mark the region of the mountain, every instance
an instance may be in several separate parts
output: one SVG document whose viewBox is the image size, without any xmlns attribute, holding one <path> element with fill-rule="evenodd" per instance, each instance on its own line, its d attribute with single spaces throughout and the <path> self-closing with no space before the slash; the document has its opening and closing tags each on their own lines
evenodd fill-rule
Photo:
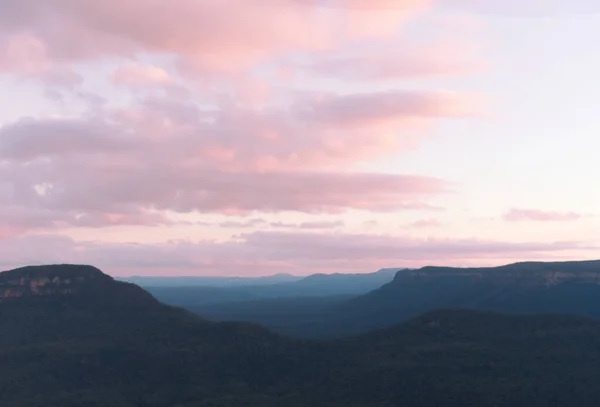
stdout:
<svg viewBox="0 0 600 407">
<path fill-rule="evenodd" d="M 255 286 L 268 285 L 292 282 L 300 280 L 304 277 L 283 273 L 269 276 L 251 277 L 233 277 L 211 276 L 132 276 L 119 278 L 119 280 L 134 283 L 144 287 L 179 287 L 183 286 L 222 287 Z"/>
<path fill-rule="evenodd" d="M 400 268 L 393 269 L 382 269 L 373 273 L 367 273 L 345 274 L 341 273 L 329 274 L 313 274 L 289 285 L 297 290 L 304 290 L 301 294 L 314 296 L 360 294 L 373 290 L 393 280 Z"/>
<path fill-rule="evenodd" d="M 161 304 L 137 286 L 114 280 L 92 266 L 58 266 L 26 268 L 0 273 L 0 407 L 325 407 L 458 406 L 505 407 L 595 407 L 600 399 L 600 371 L 596 368 L 600 362 L 600 324 L 587 319 L 563 316 L 513 316 L 462 310 L 438 310 L 416 317 L 401 325 L 336 341 L 310 341 L 285 338 L 254 324 L 208 322 L 184 310 Z"/>
<path fill-rule="evenodd" d="M 159 305 L 158 301 L 148 293 L 133 284 L 118 282 L 95 267 L 82 265 L 53 265 L 49 266 L 31 266 L 7 271 L 0 273 L 0 300 L 6 307 L 15 299 L 25 299 L 34 304 L 38 301 L 47 301 L 59 299 L 63 301 L 80 301 L 81 305 L 92 305 L 107 307 L 136 305 L 140 306 Z M 18 304 L 24 304 L 21 300 Z"/>
<path fill-rule="evenodd" d="M 345 325 L 344 334 L 360 332 L 403 321 L 415 315 L 437 308 L 456 307 L 528 314 L 551 313 L 580 315 L 600 319 L 600 261 L 581 261 L 579 262 L 521 262 L 498 267 L 480 268 L 426 267 L 418 270 L 410 270 L 397 273 L 393 281 L 386 285 L 363 296 L 350 300 L 339 309 L 340 325 Z"/>
<path fill-rule="evenodd" d="M 579 262 L 525 262 L 490 268 L 425 267 L 417 270 L 399 270 L 391 282 L 362 296 L 337 300 L 333 298 L 315 311 L 298 316 L 287 313 L 288 307 L 280 302 L 276 309 L 269 310 L 263 302 L 241 302 L 217 305 L 198 305 L 189 309 L 212 320 L 237 320 L 257 322 L 282 333 L 307 337 L 337 337 L 364 332 L 404 321 L 419 314 L 440 308 L 455 307 L 529 314 L 548 313 L 571 314 L 600 319 L 600 261 L 583 261 Z"/>
<path fill-rule="evenodd" d="M 395 274 L 399 269 L 383 269 L 374 273 L 354 274 L 314 274 L 292 282 L 273 284 L 259 284 L 221 287 L 192 285 L 167 285 L 157 286 L 141 284 L 142 286 L 161 301 L 171 305 L 181 306 L 192 309 L 209 304 L 218 304 L 243 301 L 247 302 L 255 300 L 293 298 L 292 303 L 297 304 L 298 297 L 310 297 L 302 302 L 308 303 L 313 297 L 347 296 L 364 294 L 379 287 L 393 280 Z M 284 305 L 286 301 L 278 301 Z"/>
</svg>

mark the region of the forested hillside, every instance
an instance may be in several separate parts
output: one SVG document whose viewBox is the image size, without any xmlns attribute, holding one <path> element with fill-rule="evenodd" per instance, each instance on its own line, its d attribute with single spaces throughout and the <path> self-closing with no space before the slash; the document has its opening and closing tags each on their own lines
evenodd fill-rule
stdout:
<svg viewBox="0 0 600 407">
<path fill-rule="evenodd" d="M 180 309 L 160 304 L 138 287 L 115 281 L 92 267 L 56 266 L 13 271 L 0 274 L 0 406 L 5 407 L 116 407 L 243 407 L 384 407 L 404 405 L 418 407 L 457 407 L 470 406 L 497 407 L 596 406 L 600 396 L 598 365 L 600 361 L 600 324 L 587 319 L 563 316 L 512 316 L 464 310 L 437 310 L 411 319 L 404 324 L 366 334 L 333 341 L 300 340 L 282 337 L 256 325 L 241 323 L 211 323 Z"/>
<path fill-rule="evenodd" d="M 600 261 L 583 261 L 579 262 L 525 262 L 490 268 L 469 268 L 427 267 L 416 270 L 400 270 L 390 283 L 356 298 L 332 298 L 328 301 L 313 302 L 309 299 L 296 303 L 282 300 L 277 302 L 251 301 L 223 304 L 218 306 L 196 305 L 188 309 L 210 319 L 221 320 L 240 320 L 260 323 L 271 329 L 290 335 L 306 337 L 342 337 L 392 325 L 429 311 L 441 308 L 460 308 L 499 311 L 520 314 L 533 314 L 546 313 L 578 315 L 593 318 L 600 318 Z"/>
</svg>

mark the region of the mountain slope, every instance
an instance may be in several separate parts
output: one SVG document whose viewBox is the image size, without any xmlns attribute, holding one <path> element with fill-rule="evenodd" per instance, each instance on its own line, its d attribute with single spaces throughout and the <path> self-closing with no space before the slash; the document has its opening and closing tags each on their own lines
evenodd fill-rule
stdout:
<svg viewBox="0 0 600 407">
<path fill-rule="evenodd" d="M 268 386 L 272 377 L 285 378 L 287 369 L 293 362 L 287 355 L 293 357 L 295 344 L 270 333 L 260 327 L 246 324 L 216 324 L 207 322 L 183 310 L 162 305 L 137 286 L 117 281 L 88 267 L 74 266 L 17 269 L 0 275 L 0 406 L 74 406 L 92 402 L 97 398 L 107 398 L 107 405 L 131 405 L 164 406 L 212 397 L 221 392 L 235 394 L 235 380 L 242 387 Z M 269 365 L 271 376 L 261 374 L 264 365 Z M 16 295 L 14 286 L 22 287 Z"/>
<path fill-rule="evenodd" d="M 418 270 L 408 270 L 397 273 L 393 281 L 363 296 L 350 300 L 338 309 L 337 319 L 345 334 L 364 331 L 400 322 L 420 313 L 439 308 L 456 307 L 530 314 L 543 313 L 572 314 L 600 318 L 600 261 L 582 261 L 578 262 L 528 262 L 511 264 L 499 267 L 480 268 L 425 267 Z"/>
<path fill-rule="evenodd" d="M 189 307 L 193 311 L 210 319 L 221 320 L 237 320 L 259 322 L 270 328 L 283 333 L 307 337 L 340 337 L 363 332 L 401 322 L 425 312 L 440 308 L 460 308 L 489 310 L 529 314 L 546 313 L 569 314 L 600 318 L 600 261 L 556 262 L 552 263 L 536 262 L 517 263 L 495 268 L 470 268 L 426 267 L 416 270 L 402 270 L 396 273 L 393 281 L 364 295 L 343 301 L 320 302 L 324 305 L 317 312 L 293 315 L 282 305 L 270 312 L 255 312 L 267 307 L 260 303 L 237 303 Z"/>
<path fill-rule="evenodd" d="M 487 407 L 596 406 L 600 396 L 598 364 L 600 360 L 600 324 L 584 319 L 552 316 L 536 317 L 508 316 L 470 311 L 446 310 L 431 312 L 394 327 L 336 341 L 307 341 L 284 338 L 252 324 L 207 322 L 185 311 L 158 303 L 139 288 L 74 266 L 55 266 L 50 268 L 15 271 L 0 274 L 2 296 L 0 302 L 0 406 L 5 407 L 160 407 L 342 407 L 386 407 L 402 405 L 417 407 L 462 407 L 468 405 Z M 7 285 L 13 290 L 16 284 L 35 288 L 26 295 L 7 295 Z M 80 282 L 64 291 L 65 278 Z M 128 290 L 128 301 L 122 301 L 121 290 Z"/>
</svg>

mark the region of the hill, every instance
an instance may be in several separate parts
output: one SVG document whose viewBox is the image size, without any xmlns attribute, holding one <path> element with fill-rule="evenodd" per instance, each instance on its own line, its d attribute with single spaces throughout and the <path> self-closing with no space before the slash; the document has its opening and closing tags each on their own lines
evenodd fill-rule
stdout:
<svg viewBox="0 0 600 407">
<path fill-rule="evenodd" d="M 193 285 L 169 285 L 165 284 L 161 286 L 141 285 L 162 302 L 172 305 L 181 306 L 192 309 L 209 304 L 220 304 L 232 302 L 246 302 L 267 299 L 266 303 L 272 303 L 274 299 L 293 298 L 291 306 L 295 308 L 300 302 L 304 302 L 311 308 L 310 302 L 317 297 L 342 296 L 354 296 L 367 293 L 393 280 L 395 273 L 400 269 L 382 269 L 375 273 L 353 274 L 315 274 L 291 282 L 272 284 L 260 284 L 255 282 L 250 285 L 222 286 L 198 286 L 200 279 Z M 276 301 L 286 307 L 286 301 Z M 309 297 L 304 300 L 296 301 L 301 297 Z M 263 306 L 259 301 L 259 307 Z"/>
<path fill-rule="evenodd" d="M 0 407 L 211 407 L 387 407 L 401 405 L 420 407 L 476 405 L 486 407 L 596 406 L 600 396 L 598 364 L 600 360 L 600 324 L 586 319 L 555 316 L 523 317 L 459 310 L 439 310 L 422 315 L 398 326 L 336 341 L 308 341 L 285 338 L 250 323 L 211 323 L 180 309 L 162 305 L 138 287 L 114 280 L 93 268 L 82 266 L 53 266 L 0 273 Z"/>
<path fill-rule="evenodd" d="M 440 308 L 461 308 L 487 310 L 526 314 L 550 313 L 579 315 L 594 318 L 600 318 L 600 261 L 585 261 L 581 262 L 525 262 L 490 268 L 470 268 L 426 267 L 416 270 L 400 270 L 391 282 L 362 296 L 337 300 L 332 298 L 330 304 L 322 300 L 318 312 L 290 315 L 287 304 L 279 304 L 276 309 L 269 310 L 263 301 L 189 307 L 195 312 L 208 318 L 219 320 L 239 320 L 256 322 L 286 334 L 309 337 L 339 337 L 368 331 L 404 321 L 417 315 Z"/>
</svg>

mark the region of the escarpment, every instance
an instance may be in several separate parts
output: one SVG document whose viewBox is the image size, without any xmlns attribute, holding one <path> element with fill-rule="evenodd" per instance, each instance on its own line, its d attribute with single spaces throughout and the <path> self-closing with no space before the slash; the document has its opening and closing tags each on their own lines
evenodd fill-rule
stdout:
<svg viewBox="0 0 600 407">
<path fill-rule="evenodd" d="M 83 265 L 66 265 L 30 266 L 2 272 L 0 274 L 0 303 L 21 300 L 69 301 L 74 300 L 83 305 L 146 305 L 158 303 L 148 292 L 133 284 L 117 281 L 93 266 Z"/>
</svg>

